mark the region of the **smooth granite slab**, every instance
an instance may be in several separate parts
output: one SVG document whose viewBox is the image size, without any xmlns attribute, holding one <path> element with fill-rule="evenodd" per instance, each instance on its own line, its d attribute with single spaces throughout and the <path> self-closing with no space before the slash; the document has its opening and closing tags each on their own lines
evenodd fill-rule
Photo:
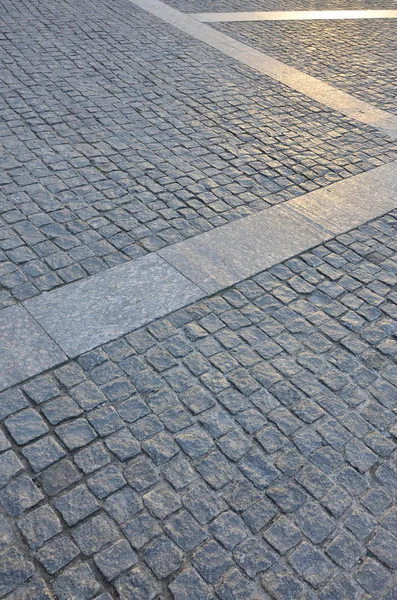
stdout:
<svg viewBox="0 0 397 600">
<path fill-rule="evenodd" d="M 201 22 L 234 22 L 257 21 L 279 21 L 312 20 L 341 20 L 372 19 L 397 18 L 397 10 L 322 10 L 320 11 L 261 11 L 239 12 L 230 12 L 190 13 L 190 16 Z"/>
<path fill-rule="evenodd" d="M 164 249 L 157 253 L 209 293 L 213 293 L 280 262 L 327 239 L 356 227 L 397 207 L 397 163 L 391 163 L 336 183 L 262 212 L 218 228 Z"/>
<path fill-rule="evenodd" d="M 289 201 L 286 206 L 290 209 L 304 215 L 311 220 L 326 228 L 334 234 L 340 234 L 388 212 L 397 208 L 397 163 L 394 162 L 377 168 L 365 173 L 336 183 L 328 187 Z"/>
<path fill-rule="evenodd" d="M 0 391 L 11 386 L 65 361 L 67 358 L 61 350 L 24 308 L 20 304 L 6 308 L 0 311 Z"/>
<path fill-rule="evenodd" d="M 159 254 L 208 293 L 214 293 L 282 261 L 331 237 L 330 233 L 301 216 L 281 206 L 277 206 L 202 234 L 159 251 Z"/>
<path fill-rule="evenodd" d="M 24 303 L 27 309 L 64 351 L 70 357 L 75 357 L 103 343 L 107 342 L 203 297 L 204 292 L 157 255 L 153 254 L 113 268 L 87 279 L 44 294 Z"/>
<path fill-rule="evenodd" d="M 382 195 L 386 195 L 395 199 L 397 194 L 397 161 L 396 161 L 380 166 L 373 170 L 360 175 L 360 181 L 365 182 L 371 181 L 374 187 L 381 191 Z M 358 180 L 355 176 L 354 181 Z M 346 181 L 351 181 L 350 179 Z"/>
</svg>

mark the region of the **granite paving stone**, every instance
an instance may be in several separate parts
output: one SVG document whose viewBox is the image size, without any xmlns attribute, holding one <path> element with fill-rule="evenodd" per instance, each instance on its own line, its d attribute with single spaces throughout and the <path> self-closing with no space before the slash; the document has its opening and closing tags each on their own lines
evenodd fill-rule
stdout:
<svg viewBox="0 0 397 600">
<path fill-rule="evenodd" d="M 378 351 L 379 336 L 367 337 L 365 328 L 374 327 L 391 339 L 397 330 L 392 309 L 396 276 L 388 267 L 396 251 L 397 219 L 392 212 L 213 297 L 209 297 L 67 363 L 3 392 L 0 507 L 6 520 L 0 534 L 0 552 L 8 552 L 14 535 L 18 536 L 17 550 L 39 565 L 42 594 L 54 593 L 60 598 L 90 598 L 117 591 L 121 598 L 154 598 L 162 591 L 180 598 L 278 598 L 367 598 L 365 594 L 391 600 L 396 579 L 395 545 L 395 455 L 397 438 L 392 435 L 397 399 L 393 357 L 385 353 L 383 361 L 368 361 L 368 349 Z M 380 287 L 384 286 L 379 316 L 364 315 L 367 325 L 356 332 L 353 344 L 349 328 L 341 337 L 333 335 L 345 314 L 356 309 L 350 300 L 352 286 L 357 299 Z M 297 273 L 303 281 L 308 277 L 315 289 L 300 292 L 286 304 L 274 301 L 280 288 L 294 289 Z M 324 281 L 342 281 L 346 276 L 357 282 L 340 293 L 336 312 L 331 297 L 325 303 Z M 256 354 L 265 334 L 282 348 L 278 354 L 246 363 L 246 349 Z M 33 589 L 32 568 L 21 566 L 14 583 L 3 579 L 10 589 Z M 130 393 L 109 397 L 101 390 L 118 379 L 121 368 Z M 186 358 L 201 352 L 211 358 L 222 353 L 221 359 L 211 360 L 204 372 Z M 245 377 L 219 385 L 229 360 L 233 371 L 241 370 Z M 50 439 L 54 445 L 39 452 L 35 461 L 28 450 Z M 361 368 L 371 373 L 363 388 L 353 381 Z M 62 455 L 49 464 L 40 457 L 51 456 L 51 448 L 62 448 Z M 317 355 L 312 343 L 325 321 L 334 324 L 314 340 L 322 351 Z M 284 344 L 291 317 L 303 323 L 289 331 L 288 344 Z M 105 365 L 109 377 L 98 378 L 97 366 Z M 383 259 L 372 260 L 373 239 Z M 152 357 L 166 357 L 165 350 L 174 360 L 158 363 Z M 310 373 L 310 388 L 302 384 Z M 322 379 L 321 389 L 312 389 Z"/>
<path fill-rule="evenodd" d="M 0 327 L 2 333 L 0 347 L 0 355 L 2 367 L 0 378 L 0 390 L 4 390 L 17 383 L 63 362 L 66 357 L 62 351 L 22 306 L 10 306 L 0 311 Z"/>
<path fill-rule="evenodd" d="M 397 213 L 394 209 L 396 144 L 390 137 L 268 77 L 142 10 L 127 0 L 2 1 L 0 135 L 0 597 L 9 600 L 277 600 L 394 600 L 397 581 L 396 545 L 397 341 Z M 395 113 L 392 101 L 392 22 L 348 23 L 213 25 L 275 55 L 358 97 Z M 184 12 L 347 8 L 338 1 L 258 0 L 166 0 Z M 196 249 L 204 237 L 215 240 L 205 262 L 183 275 L 165 260 L 182 247 Z M 382 8 L 376 0 L 351 0 L 352 8 Z M 315 55 L 322 36 L 322 53 Z M 286 253 L 277 254 L 276 241 Z"/>
<path fill-rule="evenodd" d="M 0 305 L 5 307 L 127 262 L 320 187 L 391 161 L 396 151 L 395 144 L 372 128 L 358 123 L 240 64 L 124 1 L 92 0 L 86 3 L 66 2 L 57 5 L 58 16 L 53 15 L 52 1 L 29 3 L 4 0 L 3 9 L 8 21 L 1 53 L 8 72 L 1 108 L 4 125 L 1 134 L 3 175 L 2 179 L 0 243 Z M 371 45 L 380 41 L 370 29 L 364 37 L 359 25 L 344 57 L 356 49 L 357 38 L 371 38 Z M 392 31 L 382 40 L 383 56 L 389 56 Z M 70 47 L 79 61 L 79 74 L 69 75 L 75 69 Z M 382 80 L 389 84 L 391 68 L 382 69 Z M 29 48 L 18 43 L 29 36 Z M 142 103 L 143 111 L 136 110 L 136 102 Z M 106 94 L 97 100 L 106 85 Z M 94 24 L 87 32 L 85 23 Z M 44 52 L 43 27 L 46 32 Z"/>
<path fill-rule="evenodd" d="M 274 57 L 357 97 L 395 114 L 397 110 L 393 100 L 395 95 L 395 83 L 393 75 L 393 66 L 395 49 L 395 21 L 390 19 L 384 19 L 380 24 L 370 20 L 362 21 L 347 21 L 337 22 L 333 21 L 311 22 L 303 27 L 298 23 L 290 22 L 230 23 L 214 24 L 217 29 Z M 380 72 L 375 75 L 372 69 L 377 62 L 383 64 Z"/>
</svg>

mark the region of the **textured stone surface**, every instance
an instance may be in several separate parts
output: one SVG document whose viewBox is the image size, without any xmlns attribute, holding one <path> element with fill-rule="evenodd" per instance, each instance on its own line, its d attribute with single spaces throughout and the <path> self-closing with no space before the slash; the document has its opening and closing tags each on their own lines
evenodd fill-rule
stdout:
<svg viewBox="0 0 397 600">
<path fill-rule="evenodd" d="M 108 286 L 108 316 L 120 316 L 126 328 L 112 333 L 113 340 L 77 356 L 29 370 L 34 357 L 28 327 L 15 328 L 25 347 L 10 349 L 25 359 L 20 386 L 14 378 L 0 394 L 0 597 L 10 600 L 169 600 L 288 600 L 391 600 L 395 597 L 397 390 L 396 213 L 389 214 L 264 271 L 258 260 L 258 275 L 126 334 L 137 314 L 111 305 L 112 287 Z M 143 270 L 134 282 L 127 279 L 140 256 L 333 183 L 354 181 L 351 176 L 395 160 L 395 145 L 370 128 L 354 122 L 238 64 L 123 1 L 14 3 L 6 0 L 2 45 L 6 67 L 0 74 L 5 90 L 1 102 L 0 303 L 4 306 L 131 260 L 112 283 L 132 292 L 151 275 Z M 362 189 L 363 218 L 391 209 L 381 192 L 382 178 Z M 104 326 L 93 310 L 67 337 L 91 336 L 88 319 L 98 331 Z M 331 218 L 347 222 L 350 208 L 340 190 L 341 202 Z M 186 0 L 182 9 L 208 9 L 208 0 Z M 99 300 L 93 291 L 91 305 L 83 294 L 75 298 L 73 310 L 86 299 L 86 314 Z M 319 212 L 313 203 L 310 214 L 331 220 L 330 204 Z M 270 7 L 274 0 L 252 0 L 244 9 Z M 376 0 L 355 0 L 355 6 L 376 7 Z M 241 0 L 229 0 L 228 9 L 242 10 Z M 152 302 L 162 306 L 169 301 L 158 293 Z M 216 0 L 211 8 L 225 9 L 224 0 Z M 289 0 L 282 0 L 278 7 L 292 8 Z M 68 327 L 59 312 L 57 326 Z M 305 8 L 326 6 L 313 0 Z M 328 7 L 346 8 L 335 0 Z"/>
<path fill-rule="evenodd" d="M 0 500 L 5 519 L 0 520 L 0 549 L 6 565 L 14 539 L 20 556 L 14 580 L 0 573 L 3 589 L 38 590 L 46 600 L 47 588 L 61 598 L 92 598 L 117 590 L 121 598 L 155 598 L 162 591 L 182 600 L 193 598 L 320 598 L 367 599 L 368 595 L 391 600 L 396 580 L 395 483 L 397 381 L 393 345 L 397 324 L 395 286 L 397 282 L 397 215 L 389 214 L 276 266 L 217 295 L 205 299 L 94 350 L 3 393 Z M 53 464 L 31 463 L 26 450 L 49 438 L 68 455 L 53 456 Z M 53 426 L 55 403 L 63 404 L 66 395 L 76 401 L 64 420 Z M 41 563 L 42 583 L 34 583 L 28 555 Z"/>
<path fill-rule="evenodd" d="M 328 235 L 297 216 L 277 207 L 229 225 L 213 232 L 208 232 L 194 239 L 173 246 L 160 251 L 160 255 L 172 264 L 186 276 L 197 284 L 199 283 L 208 294 L 227 287 L 260 271 L 264 266 L 268 267 L 307 248 L 317 244 Z M 231 246 L 235 248 L 234 252 L 230 253 Z"/>
<path fill-rule="evenodd" d="M 238 63 L 138 9 L 125 0 L 58 3 L 55 16 L 52 1 L 13 5 L 12 0 L 4 0 L 3 10 L 7 17 L 3 57 L 8 73 L 1 109 L 4 125 L 1 132 L 3 177 L 0 207 L 2 218 L 0 230 L 0 307 L 91 275 L 310 191 L 390 161 L 396 153 L 395 144 L 382 135 Z M 31 42 L 29 48 L 23 45 L 27 36 Z"/>
<path fill-rule="evenodd" d="M 38 297 L 29 301 L 26 306 L 29 311 L 68 355 L 74 357 L 104 342 L 114 338 L 200 298 L 204 293 L 159 257 L 153 255 L 141 259 L 133 264 L 122 265 L 90 279 Z"/>
<path fill-rule="evenodd" d="M 274 57 L 357 97 L 387 111 L 397 114 L 395 98 L 397 92 L 394 74 L 394 65 L 396 48 L 395 33 L 396 25 L 394 21 L 386 19 L 379 23 L 370 21 L 330 21 L 312 22 L 305 24 L 293 22 L 270 22 L 215 24 L 217 29 Z M 310 10 L 309 6 L 305 4 L 305 10 Z M 375 65 L 380 65 L 379 69 L 374 70 Z M 350 4 L 342 8 L 351 8 Z M 367 2 L 365 7 L 370 8 Z M 376 7 L 374 2 L 371 7 Z"/>
<path fill-rule="evenodd" d="M 11 306 L 0 311 L 0 328 L 1 332 L 0 349 L 1 370 L 0 375 L 0 391 L 22 381 L 28 377 L 35 375 L 64 361 L 66 357 L 61 350 L 22 306 Z"/>
</svg>

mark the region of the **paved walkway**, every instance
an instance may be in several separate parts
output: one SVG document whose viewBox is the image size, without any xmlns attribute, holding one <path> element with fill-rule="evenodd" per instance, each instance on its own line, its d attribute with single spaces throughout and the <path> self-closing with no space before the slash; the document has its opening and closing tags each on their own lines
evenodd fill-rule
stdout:
<svg viewBox="0 0 397 600">
<path fill-rule="evenodd" d="M 303 6 L 286 1 L 131 0 L 3 1 L 1 49 L 0 164 L 0 597 L 9 600 L 395 600 L 397 596 L 397 417 L 397 294 L 397 112 L 395 100 L 395 19 L 364 21 L 205 24 L 186 13 L 390 8 L 375 2 L 312 2 Z M 361 47 L 364 34 L 372 49 Z M 377 55 L 383 67 L 374 73 Z"/>
</svg>

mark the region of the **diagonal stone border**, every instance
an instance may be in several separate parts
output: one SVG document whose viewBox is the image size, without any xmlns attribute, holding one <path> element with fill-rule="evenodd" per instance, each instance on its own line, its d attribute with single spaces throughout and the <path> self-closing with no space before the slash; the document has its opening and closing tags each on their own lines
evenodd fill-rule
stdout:
<svg viewBox="0 0 397 600">
<path fill-rule="evenodd" d="M 396 208 L 397 204 L 397 166 L 395 162 L 361 175 L 345 180 L 259 213 L 159 251 L 160 255 L 176 268 L 209 293 L 213 293 L 249 277 L 256 273 L 335 236 Z"/>
<path fill-rule="evenodd" d="M 1 364 L 0 389 L 4 389 L 65 361 L 67 356 L 73 357 L 140 327 L 158 318 L 240 281 L 337 235 L 397 208 L 397 164 L 391 163 L 368 172 L 334 184 L 267 210 L 208 232 L 127 264 L 115 267 L 83 281 L 73 283 L 25 302 L 23 306 L 9 307 L 0 311 L 0 327 L 2 334 L 0 345 Z"/>
<path fill-rule="evenodd" d="M 4 323 L 4 334 L 0 342 L 0 355 L 5 357 L 0 383 L 2 389 L 58 364 L 100 345 L 151 322 L 158 318 L 238 282 L 282 261 L 397 208 L 397 164 L 391 163 L 298 198 L 185 241 L 127 264 L 115 267 L 83 281 L 73 283 L 25 302 L 23 307 L 11 307 L 0 311 L 0 323 Z M 28 368 L 22 368 L 16 357 L 21 351 Z M 17 333 L 13 339 L 9 322 Z M 14 353 L 9 348 L 13 340 L 15 344 Z"/>
<path fill-rule="evenodd" d="M 240 12 L 232 12 L 190 13 L 189 16 L 201 22 L 207 23 L 224 22 L 268 21 L 315 20 L 345 20 L 368 19 L 390 19 L 397 18 L 397 10 L 329 10 L 325 11 L 262 11 Z"/>
<path fill-rule="evenodd" d="M 397 116 L 377 108 L 315 78 L 283 63 L 249 46 L 213 29 L 204 23 L 165 4 L 159 0 L 128 0 L 133 4 L 141 8 L 199 40 L 263 74 L 345 115 L 358 121 L 372 126 L 393 138 L 397 140 Z"/>
</svg>

